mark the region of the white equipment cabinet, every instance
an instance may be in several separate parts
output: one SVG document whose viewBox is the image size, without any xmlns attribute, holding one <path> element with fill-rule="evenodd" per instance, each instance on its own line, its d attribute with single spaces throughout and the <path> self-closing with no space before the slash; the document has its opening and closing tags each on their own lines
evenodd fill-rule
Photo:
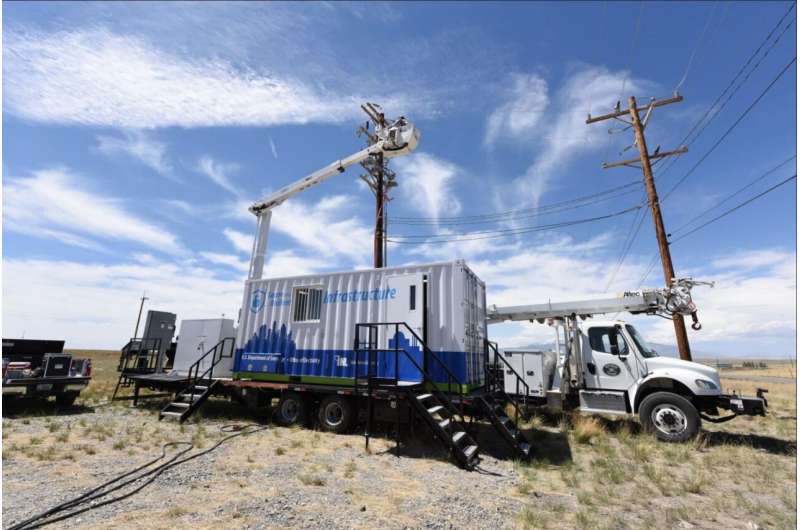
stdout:
<svg viewBox="0 0 800 530">
<path fill-rule="evenodd" d="M 181 322 L 172 373 L 186 375 L 191 365 L 216 345 L 223 339 L 229 337 L 235 337 L 234 320 L 218 318 L 216 319 L 189 319 Z M 229 358 L 222 358 L 214 368 L 214 378 L 220 378 L 232 377 L 233 361 L 233 355 Z M 201 364 L 199 373 L 202 373 L 211 366 L 211 356 L 209 355 Z"/>
<path fill-rule="evenodd" d="M 556 364 L 556 353 L 552 351 L 514 350 L 505 350 L 501 353 L 512 369 L 504 366 L 504 391 L 510 395 L 523 395 L 525 389 L 518 385 L 517 373 L 528 386 L 528 396 L 544 397 L 552 385 Z"/>
</svg>

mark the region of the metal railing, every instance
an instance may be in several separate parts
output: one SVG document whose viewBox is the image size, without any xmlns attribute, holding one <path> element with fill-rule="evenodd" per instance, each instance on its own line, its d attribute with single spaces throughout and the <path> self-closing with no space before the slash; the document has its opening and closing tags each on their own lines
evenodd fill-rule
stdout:
<svg viewBox="0 0 800 530">
<path fill-rule="evenodd" d="M 463 430 L 467 430 L 464 424 L 465 412 L 465 402 L 460 380 L 449 368 L 424 342 L 410 326 L 404 322 L 383 322 L 379 323 L 356 323 L 354 343 L 355 360 L 354 387 L 365 386 L 368 394 L 367 438 L 371 429 L 372 405 L 372 395 L 376 384 L 399 387 L 400 379 L 400 354 L 404 355 L 419 372 L 422 379 L 421 383 L 450 410 L 452 420 Z M 413 337 L 418 344 L 423 355 L 423 366 L 419 365 L 414 356 L 399 344 L 400 330 L 407 330 L 410 334 L 409 343 Z M 377 370 L 379 353 L 394 353 L 394 377 L 379 377 Z M 432 361 L 442 368 L 447 378 L 447 395 L 424 367 L 431 365 L 428 361 Z M 379 327 L 394 328 L 394 347 L 378 348 Z M 367 363 L 366 372 L 363 376 L 359 374 L 361 355 L 362 351 L 367 354 Z M 452 398 L 454 389 L 458 390 L 458 401 L 456 406 Z M 367 340 L 362 342 L 362 329 L 368 329 Z M 358 382 L 364 379 L 366 384 Z M 457 413 L 460 419 L 454 418 Z"/>
<path fill-rule="evenodd" d="M 489 388 L 490 391 L 502 394 L 504 400 L 511 403 L 515 411 L 514 416 L 514 421 L 517 425 L 520 416 L 524 416 L 520 408 L 518 399 L 512 399 L 507 393 L 505 389 L 505 370 L 514 375 L 516 383 L 516 396 L 523 395 L 522 400 L 523 406 L 527 406 L 527 402 L 530 392 L 530 387 L 513 367 L 500 353 L 496 343 L 486 340 L 486 350 L 485 359 L 487 375 L 491 371 L 493 380 Z M 494 352 L 494 363 L 489 362 L 489 352 Z M 501 361 L 506 366 L 502 368 L 498 361 Z M 522 395 L 520 392 L 521 389 L 525 391 Z M 498 376 L 502 378 L 497 380 Z"/>
<path fill-rule="evenodd" d="M 155 373 L 159 370 L 158 361 L 160 355 L 161 345 L 161 338 L 132 338 L 121 350 L 117 371 L 124 373 L 145 374 Z"/>
<path fill-rule="evenodd" d="M 205 353 L 192 364 L 188 371 L 188 384 L 184 392 L 189 389 L 189 410 L 196 401 L 195 396 L 194 387 L 203 382 L 211 383 L 215 366 L 223 359 L 228 358 L 232 358 L 235 350 L 235 337 L 226 337 Z M 210 356 L 210 365 L 200 374 L 201 367 Z"/>
</svg>

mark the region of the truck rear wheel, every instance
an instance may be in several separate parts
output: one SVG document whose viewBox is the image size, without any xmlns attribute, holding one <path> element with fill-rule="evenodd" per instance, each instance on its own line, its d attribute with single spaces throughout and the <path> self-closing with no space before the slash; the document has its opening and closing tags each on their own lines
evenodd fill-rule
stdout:
<svg viewBox="0 0 800 530">
<path fill-rule="evenodd" d="M 79 394 L 78 392 L 64 392 L 56 396 L 56 403 L 57 407 L 64 409 L 68 408 L 73 406 Z"/>
<path fill-rule="evenodd" d="M 695 437 L 700 429 L 700 417 L 698 411 L 690 401 L 684 397 L 670 392 L 656 392 L 645 397 L 640 406 L 639 411 L 640 420 L 645 431 L 654 433 L 659 440 L 670 442 L 684 442 Z"/>
<path fill-rule="evenodd" d="M 351 400 L 345 397 L 338 395 L 329 395 L 323 399 L 319 406 L 318 417 L 320 426 L 322 430 L 339 434 L 349 432 L 355 423 L 356 415 L 355 408 Z"/>
<path fill-rule="evenodd" d="M 277 407 L 273 413 L 273 420 L 279 425 L 286 426 L 297 425 L 301 425 L 305 424 L 307 416 L 307 402 L 299 393 L 293 392 L 287 392 L 282 394 L 278 403 Z"/>
</svg>

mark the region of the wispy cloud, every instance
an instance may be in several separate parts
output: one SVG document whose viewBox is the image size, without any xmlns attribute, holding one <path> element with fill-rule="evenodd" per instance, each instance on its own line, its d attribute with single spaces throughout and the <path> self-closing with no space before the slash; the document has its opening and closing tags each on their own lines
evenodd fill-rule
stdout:
<svg viewBox="0 0 800 530">
<path fill-rule="evenodd" d="M 230 228 L 227 228 L 223 230 L 224 235 L 238 252 L 247 254 L 251 253 L 254 239 L 254 235 L 241 232 Z"/>
<path fill-rule="evenodd" d="M 229 174 L 238 171 L 240 165 L 233 163 L 224 163 L 216 161 L 209 156 L 203 156 L 199 161 L 197 167 L 199 171 L 207 176 L 215 183 L 232 194 L 238 197 L 242 196 L 241 191 L 230 181 Z"/>
<path fill-rule="evenodd" d="M 230 125 L 263 126 L 317 122 L 335 123 L 357 115 L 364 97 L 325 90 L 291 76 L 260 72 L 236 65 L 219 58 L 202 59 L 166 52 L 135 36 L 123 36 L 106 30 L 45 32 L 15 28 L 4 35 L 4 105 L 11 113 L 36 121 L 136 128 L 222 126 Z M 403 107 L 396 95 L 382 98 L 388 108 Z"/>
<path fill-rule="evenodd" d="M 111 136 L 101 135 L 97 137 L 97 149 L 107 155 L 123 154 L 138 160 L 158 173 L 171 179 L 178 181 L 166 156 L 166 144 L 155 140 L 142 131 L 125 131 L 122 136 Z"/>
<path fill-rule="evenodd" d="M 495 145 L 502 139 L 517 144 L 521 142 L 532 146 L 536 155 L 525 172 L 514 180 L 508 194 L 512 197 L 511 203 L 537 205 L 541 197 L 548 189 L 556 173 L 568 166 L 570 161 L 608 145 L 612 139 L 604 126 L 587 126 L 584 121 L 589 110 L 611 109 L 620 96 L 623 80 L 626 80 L 626 90 L 633 93 L 647 92 L 653 88 L 652 83 L 632 77 L 625 71 L 612 71 L 602 67 L 586 65 L 573 69 L 559 89 L 553 91 L 544 79 L 535 74 L 525 75 L 517 74 L 511 77 L 512 87 L 488 118 L 485 135 L 485 145 Z"/>
<path fill-rule="evenodd" d="M 131 242 L 172 254 L 183 253 L 184 249 L 175 235 L 128 212 L 121 205 L 121 200 L 89 190 L 80 177 L 63 169 L 50 169 L 35 172 L 28 178 L 10 178 L 4 183 L 3 218 L 7 229 L 32 236 L 58 239 L 65 243 L 90 248 L 101 246 L 97 242 L 116 240 Z"/>
<path fill-rule="evenodd" d="M 272 137 L 269 137 L 269 142 L 271 150 L 272 156 L 273 154 L 274 159 L 278 160 L 278 154 L 276 145 Z"/>
<path fill-rule="evenodd" d="M 505 101 L 488 116 L 484 144 L 488 146 L 492 145 L 500 138 L 506 138 L 518 143 L 528 143 L 530 134 L 534 132 L 546 110 L 549 100 L 547 82 L 537 74 L 516 74 L 511 77 L 511 87 Z"/>
<path fill-rule="evenodd" d="M 323 199 L 314 204 L 295 199 L 288 201 L 273 211 L 272 228 L 290 237 L 297 243 L 306 248 L 311 249 L 326 257 L 343 257 L 352 262 L 360 262 L 371 254 L 373 233 L 372 228 L 363 223 L 356 216 L 350 216 L 351 209 L 349 205 L 356 201 L 353 197 L 345 195 L 334 195 Z"/>
<path fill-rule="evenodd" d="M 444 211 L 451 215 L 457 215 L 461 209 L 461 203 L 456 197 L 452 186 L 455 179 L 464 173 L 462 169 L 450 162 L 427 153 L 416 153 L 413 157 L 397 159 L 397 170 L 401 184 L 399 188 L 407 205 L 420 212 L 426 217 L 438 218 Z"/>
</svg>

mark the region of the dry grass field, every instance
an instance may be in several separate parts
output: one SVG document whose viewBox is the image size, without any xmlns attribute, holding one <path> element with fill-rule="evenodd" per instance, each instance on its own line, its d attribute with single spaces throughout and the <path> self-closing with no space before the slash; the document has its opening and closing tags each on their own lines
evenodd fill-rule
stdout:
<svg viewBox="0 0 800 530">
<path fill-rule="evenodd" d="M 526 427 L 535 447 L 535 460 L 524 464 L 508 459 L 500 442 L 485 428 L 478 435 L 485 457 L 481 472 L 466 473 L 449 463 L 433 444 L 412 448 L 403 459 L 390 455 L 391 440 L 375 439 L 368 454 L 359 435 L 339 436 L 307 430 L 270 427 L 263 432 L 233 440 L 209 455 L 170 471 L 133 497 L 58 524 L 53 527 L 126 528 L 224 527 L 275 528 L 713 528 L 796 528 L 796 385 L 724 378 L 724 388 L 753 394 L 758 386 L 769 388 L 770 407 L 768 417 L 740 418 L 720 425 L 704 424 L 704 434 L 689 444 L 663 444 L 640 432 L 636 421 L 576 416 L 536 416 Z M 206 449 L 225 435 L 218 428 L 225 423 L 254 421 L 243 408 L 212 401 L 196 418 L 184 425 L 157 421 L 158 401 L 132 410 L 126 402 L 107 403 L 117 377 L 115 352 L 77 352 L 93 357 L 95 378 L 73 412 L 58 415 L 51 407 L 5 408 L 3 422 L 3 525 L 63 500 L 155 456 L 167 440 L 187 440 Z M 789 378 L 786 367 L 771 368 L 768 377 Z M 751 373 L 733 369 L 737 377 Z"/>
</svg>

